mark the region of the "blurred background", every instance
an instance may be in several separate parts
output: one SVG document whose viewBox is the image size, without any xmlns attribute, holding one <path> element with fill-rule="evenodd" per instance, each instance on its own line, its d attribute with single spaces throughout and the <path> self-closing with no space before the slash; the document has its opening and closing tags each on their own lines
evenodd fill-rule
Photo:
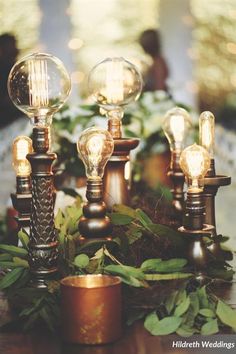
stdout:
<svg viewBox="0 0 236 354">
<path fill-rule="evenodd" d="M 87 98 L 87 76 L 92 67 L 101 60 L 109 56 L 122 56 L 138 66 L 144 76 L 151 64 L 151 57 L 145 53 L 138 41 L 142 32 L 150 28 L 159 30 L 161 41 L 162 55 L 168 68 L 167 89 L 174 101 L 190 107 L 192 111 L 197 112 L 208 109 L 214 112 L 218 125 L 216 129 L 217 171 L 220 173 L 233 175 L 236 170 L 236 16 L 236 0 L 108 0 L 0 0 L 0 35 L 7 33 L 15 36 L 15 59 L 36 51 L 49 52 L 59 57 L 64 63 L 71 76 L 72 84 L 71 104 L 76 104 Z M 0 157 L 4 171 L 1 175 L 0 186 L 1 201 L 0 212 L 4 212 L 9 195 L 9 189 L 13 189 L 14 179 L 8 156 L 11 142 L 14 137 L 25 129 L 25 120 L 16 124 L 17 113 L 12 120 L 7 118 L 1 108 L 0 117 Z M 235 185 L 233 180 L 232 186 L 221 189 L 217 197 L 217 206 L 219 231 L 230 236 L 234 236 Z M 1 48 L 0 57 L 4 55 L 4 47 Z M 0 60 L 0 83 L 2 79 L 1 64 Z"/>
</svg>

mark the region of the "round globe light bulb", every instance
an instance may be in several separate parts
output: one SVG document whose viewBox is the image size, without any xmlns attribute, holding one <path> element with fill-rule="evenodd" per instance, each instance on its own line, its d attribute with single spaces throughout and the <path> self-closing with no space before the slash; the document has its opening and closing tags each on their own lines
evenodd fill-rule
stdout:
<svg viewBox="0 0 236 354">
<path fill-rule="evenodd" d="M 8 79 L 8 90 L 10 98 L 17 108 L 29 116 L 35 126 L 49 126 L 51 123 L 52 115 L 61 108 L 69 96 L 71 88 L 71 83 L 70 78 L 62 62 L 57 57 L 44 53 L 34 53 L 23 58 L 16 63 L 11 70 Z"/>
<path fill-rule="evenodd" d="M 139 71 L 135 65 L 121 57 L 116 57 L 112 58 L 108 58 L 97 64 L 90 72 L 88 80 L 88 87 L 89 91 L 96 103 L 106 111 L 111 111 L 122 110 L 121 107 L 126 105 L 133 101 L 137 100 L 142 90 L 142 77 Z"/>
<path fill-rule="evenodd" d="M 199 145 L 193 144 L 182 151 L 179 162 L 180 166 L 184 173 L 187 178 L 188 186 L 188 192 L 197 193 L 202 191 L 202 180 L 207 172 L 210 166 L 210 156 L 206 149 Z"/>
<path fill-rule="evenodd" d="M 215 127 L 215 118 L 213 114 L 209 111 L 206 111 L 202 112 L 199 118 L 199 144 L 205 148 L 209 153 L 212 159 L 214 156 L 214 147 Z"/>
<path fill-rule="evenodd" d="M 188 132 L 191 126 L 191 118 L 189 114 L 185 109 L 179 107 L 175 107 L 167 111 L 164 118 L 163 127 L 164 132 L 169 142 L 171 151 L 181 151 L 183 148 L 184 142 Z"/>
<path fill-rule="evenodd" d="M 25 136 L 19 136 L 13 141 L 12 150 L 13 160 L 12 164 L 17 176 L 23 177 L 27 177 L 30 175 L 31 171 L 31 166 L 29 162 L 26 157 L 27 155 L 33 151 L 32 146 L 32 141 L 29 137 Z"/>
<path fill-rule="evenodd" d="M 80 157 L 85 165 L 86 173 L 88 179 L 93 180 L 99 180 L 103 177 L 104 173 L 104 169 L 110 156 L 112 155 L 114 147 L 114 142 L 112 137 L 110 133 L 106 130 L 97 127 L 93 127 L 85 130 L 80 136 L 77 145 L 78 152 Z"/>
</svg>

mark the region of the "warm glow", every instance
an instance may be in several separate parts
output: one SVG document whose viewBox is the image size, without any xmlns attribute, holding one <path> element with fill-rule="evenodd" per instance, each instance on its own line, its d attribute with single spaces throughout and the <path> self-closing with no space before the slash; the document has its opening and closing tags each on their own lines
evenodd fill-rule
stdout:
<svg viewBox="0 0 236 354">
<path fill-rule="evenodd" d="M 200 115 L 199 122 L 199 141 L 200 145 L 204 147 L 209 153 L 212 158 L 214 154 L 214 130 L 215 122 L 214 124 L 215 119 L 213 114 L 209 111 L 205 111 Z"/>
<path fill-rule="evenodd" d="M 73 38 L 69 41 L 68 46 L 69 48 L 73 50 L 77 50 L 81 48 L 82 47 L 84 43 L 83 40 L 82 40 L 79 38 Z"/>
<path fill-rule="evenodd" d="M 168 140 L 170 145 L 170 149 L 173 151 L 181 151 L 183 147 L 184 141 L 189 130 L 191 126 L 191 121 L 190 117 L 188 113 L 185 109 L 179 107 L 175 107 L 171 109 L 165 114 L 163 125 L 163 129 L 166 136 Z"/>
<path fill-rule="evenodd" d="M 30 60 L 28 61 L 29 71 L 29 97 L 30 105 L 34 107 L 40 108 L 41 107 L 47 107 L 49 103 L 48 81 L 47 64 L 46 60 L 40 60 L 36 59 L 38 60 Z"/>
<path fill-rule="evenodd" d="M 193 144 L 185 149 L 181 154 L 180 159 L 180 166 L 188 180 L 188 192 L 198 192 L 202 190 L 201 185 L 200 187 L 201 182 L 210 166 L 210 156 L 206 149 L 199 145 Z"/>
<path fill-rule="evenodd" d="M 124 87 L 123 66 L 123 62 L 115 58 L 113 59 L 107 63 L 106 80 L 106 91 L 107 103 L 110 104 L 116 104 L 123 101 L 124 97 Z"/>
<path fill-rule="evenodd" d="M 29 162 L 26 158 L 26 155 L 31 152 L 32 152 L 32 143 L 31 139 L 25 136 L 19 136 L 19 137 L 15 139 L 12 146 L 13 162 L 12 164 L 17 176 L 29 176 L 31 172 L 31 167 Z"/>
<path fill-rule="evenodd" d="M 113 151 L 114 147 L 114 142 L 112 137 L 108 131 L 97 127 L 94 127 L 86 129 L 79 138 L 77 145 L 78 152 L 85 166 L 86 174 L 89 179 L 96 179 L 100 180 L 103 176 L 105 166 Z"/>
</svg>

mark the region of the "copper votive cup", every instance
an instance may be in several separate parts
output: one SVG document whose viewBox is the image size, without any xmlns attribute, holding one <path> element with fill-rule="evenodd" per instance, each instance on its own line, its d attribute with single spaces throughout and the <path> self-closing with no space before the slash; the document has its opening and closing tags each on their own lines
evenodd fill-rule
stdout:
<svg viewBox="0 0 236 354">
<path fill-rule="evenodd" d="M 121 281 L 119 277 L 104 275 L 88 275 L 72 276 L 64 278 L 61 282 L 61 292 L 62 330 L 64 339 L 68 342 L 84 344 L 103 344 L 112 342 L 118 339 L 122 335 L 121 306 Z"/>
</svg>

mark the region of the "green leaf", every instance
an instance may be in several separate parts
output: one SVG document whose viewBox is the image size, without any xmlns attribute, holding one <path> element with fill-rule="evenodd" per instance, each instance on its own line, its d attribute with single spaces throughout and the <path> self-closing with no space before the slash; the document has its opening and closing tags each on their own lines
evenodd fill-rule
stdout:
<svg viewBox="0 0 236 354">
<path fill-rule="evenodd" d="M 214 311 L 208 308 L 204 308 L 199 310 L 199 314 L 205 317 L 207 317 L 211 318 L 215 317 L 215 313 L 213 312 Z"/>
<path fill-rule="evenodd" d="M 209 308 L 209 302 L 208 297 L 206 291 L 206 287 L 204 286 L 199 289 L 197 289 L 197 292 L 199 300 L 200 308 Z"/>
<path fill-rule="evenodd" d="M 218 333 L 219 331 L 217 319 L 213 319 L 203 325 L 201 328 L 201 335 L 212 335 Z"/>
<path fill-rule="evenodd" d="M 16 268 L 19 266 L 12 261 L 0 261 L 0 268 L 5 269 L 11 269 Z"/>
<path fill-rule="evenodd" d="M 154 259 L 150 259 L 146 260 L 142 263 L 141 268 L 144 271 L 149 271 L 154 270 L 155 272 L 156 266 L 157 264 L 162 262 L 162 259 L 158 258 Z"/>
<path fill-rule="evenodd" d="M 152 220 L 148 217 L 146 213 L 144 213 L 141 209 L 137 209 L 136 212 L 137 218 L 144 227 L 149 226 L 147 225 L 152 224 Z"/>
<path fill-rule="evenodd" d="M 155 322 L 154 320 L 152 321 L 151 326 L 150 326 L 146 324 L 145 328 L 153 335 L 168 335 L 175 332 L 179 327 L 182 321 L 182 318 L 173 316 L 168 316 L 170 317 L 166 317 L 161 320 Z"/>
<path fill-rule="evenodd" d="M 27 268 L 29 268 L 29 264 L 28 261 L 25 260 L 21 258 L 17 257 L 13 257 L 13 261 L 16 265 L 17 266 Z"/>
<path fill-rule="evenodd" d="M 7 253 L 2 253 L 4 254 L 0 254 L 0 261 L 11 261 L 12 260 L 12 256 L 11 255 Z"/>
<path fill-rule="evenodd" d="M 173 309 L 175 305 L 175 303 L 176 297 L 178 292 L 177 291 L 173 291 L 166 299 L 165 302 L 165 306 L 168 313 L 169 315 Z"/>
<path fill-rule="evenodd" d="M 89 257 L 85 254 L 80 254 L 76 256 L 74 260 L 74 263 L 77 267 L 82 268 L 86 268 L 89 263 Z"/>
<path fill-rule="evenodd" d="M 186 247 L 186 243 L 185 241 L 187 236 L 182 233 L 178 232 L 167 226 L 158 224 L 152 224 L 154 223 L 146 225 L 148 228 L 155 236 L 160 237 L 166 238 L 172 245 L 178 249 L 183 251 L 184 247 Z"/>
<path fill-rule="evenodd" d="M 117 213 L 129 216 L 130 217 L 133 219 L 137 218 L 136 217 L 136 211 L 133 209 L 125 205 L 121 204 L 117 204 L 113 206 L 113 210 L 116 214 Z"/>
<path fill-rule="evenodd" d="M 18 233 L 18 237 L 20 240 L 23 246 L 26 250 L 28 250 L 29 238 L 28 234 L 23 230 L 20 230 Z"/>
<path fill-rule="evenodd" d="M 39 312 L 40 316 L 44 321 L 50 330 L 53 332 L 55 331 L 53 322 L 51 317 L 47 310 L 47 307 L 42 307 L 40 311 Z"/>
<path fill-rule="evenodd" d="M 9 272 L 2 278 L 1 277 L 0 284 L 0 289 L 5 289 L 9 287 L 14 283 L 20 278 L 24 271 L 24 268 L 20 267 L 20 268 L 18 267 Z"/>
<path fill-rule="evenodd" d="M 184 316 L 184 325 L 188 326 L 186 327 L 191 327 L 193 326 L 195 321 L 195 317 L 196 317 L 199 311 L 199 301 L 198 296 L 196 292 L 191 292 L 193 293 L 189 293 L 189 295 L 188 295 L 190 299 L 190 304 L 189 308 L 187 312 Z"/>
<path fill-rule="evenodd" d="M 56 216 L 54 220 L 55 225 L 55 229 L 56 227 L 59 231 L 60 229 L 60 228 L 64 221 L 64 216 L 61 210 L 62 209 L 59 209 Z"/>
<path fill-rule="evenodd" d="M 146 316 L 144 323 L 144 327 L 151 333 L 153 332 L 155 328 L 158 324 L 159 320 L 157 315 L 156 312 L 157 311 L 154 311 L 152 312 Z"/>
<path fill-rule="evenodd" d="M 194 328 L 192 328 L 182 325 L 177 329 L 176 333 L 180 336 L 184 337 L 188 337 L 192 336 L 195 333 L 196 329 Z"/>
<path fill-rule="evenodd" d="M 176 258 L 177 259 L 172 259 L 165 261 L 163 261 L 159 259 L 151 259 L 144 262 L 141 266 L 141 268 L 149 271 L 153 271 L 161 273 L 177 272 L 183 268 L 186 265 L 187 261 L 186 259 Z"/>
<path fill-rule="evenodd" d="M 216 312 L 217 315 L 224 324 L 233 328 L 235 332 L 236 330 L 236 311 L 231 308 L 230 306 L 223 302 L 224 301 L 219 300 L 217 305 Z"/>
<path fill-rule="evenodd" d="M 188 278 L 193 276 L 193 274 L 191 273 L 172 273 L 170 274 L 146 274 L 144 275 L 144 279 L 148 281 L 168 280 L 179 279 L 183 279 Z"/>
<path fill-rule="evenodd" d="M 179 317 L 183 315 L 188 309 L 190 305 L 190 299 L 187 295 L 186 299 L 177 306 L 174 312 L 174 316 L 178 316 Z"/>
<path fill-rule="evenodd" d="M 2 250 L 14 256 L 25 257 L 29 254 L 28 253 L 24 248 L 22 248 L 16 246 L 10 245 L 0 244 L 0 250 Z"/>
<path fill-rule="evenodd" d="M 133 218 L 127 215 L 115 213 L 114 213 L 110 215 L 111 221 L 114 225 L 127 225 L 131 223 L 133 219 Z"/>
<path fill-rule="evenodd" d="M 109 265 L 104 268 L 104 271 L 110 274 L 112 274 L 120 276 L 123 282 L 131 286 L 137 287 L 141 287 L 144 286 L 143 282 L 142 282 L 138 279 L 143 279 L 144 275 L 141 271 L 132 267 L 127 266 L 115 265 Z"/>
</svg>

